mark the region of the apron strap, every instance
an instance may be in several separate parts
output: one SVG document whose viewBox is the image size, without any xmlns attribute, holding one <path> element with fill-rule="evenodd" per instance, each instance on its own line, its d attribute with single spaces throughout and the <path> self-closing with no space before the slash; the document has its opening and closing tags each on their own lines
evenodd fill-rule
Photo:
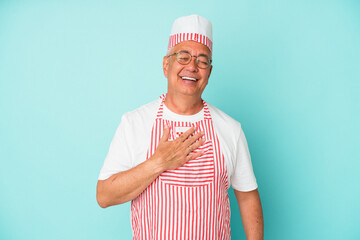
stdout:
<svg viewBox="0 0 360 240">
<path fill-rule="evenodd" d="M 157 119 L 162 119 L 163 117 L 163 107 L 166 96 L 166 94 L 164 94 L 160 96 L 161 102 L 158 110 L 156 116 Z"/>
</svg>

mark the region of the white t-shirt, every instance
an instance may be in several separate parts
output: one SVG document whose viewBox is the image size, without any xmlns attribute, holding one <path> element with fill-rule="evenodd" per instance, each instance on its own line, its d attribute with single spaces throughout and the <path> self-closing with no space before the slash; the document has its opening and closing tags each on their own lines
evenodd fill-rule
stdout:
<svg viewBox="0 0 360 240">
<path fill-rule="evenodd" d="M 151 140 L 151 131 L 159 107 L 161 103 L 161 98 L 145 105 L 133 111 L 124 114 L 111 143 L 109 150 L 99 176 L 98 180 L 104 180 L 117 173 L 134 167 L 146 160 L 146 156 Z M 215 107 L 207 103 L 213 122 L 214 128 L 218 136 L 221 150 L 224 155 L 228 176 L 228 180 L 233 188 L 239 191 L 250 191 L 257 188 L 257 183 L 254 175 L 249 151 L 246 139 L 241 127 L 240 123 Z M 163 118 L 168 120 L 190 122 L 196 122 L 202 119 L 204 115 L 203 110 L 194 115 L 179 115 L 169 110 L 164 103 Z"/>
</svg>

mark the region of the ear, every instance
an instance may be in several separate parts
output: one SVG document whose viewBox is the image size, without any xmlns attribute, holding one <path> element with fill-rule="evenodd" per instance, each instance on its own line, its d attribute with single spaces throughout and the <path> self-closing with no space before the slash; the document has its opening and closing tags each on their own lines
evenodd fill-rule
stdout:
<svg viewBox="0 0 360 240">
<path fill-rule="evenodd" d="M 168 72 L 169 58 L 166 56 L 164 56 L 163 59 L 163 69 L 164 75 L 167 79 L 168 77 Z"/>
</svg>

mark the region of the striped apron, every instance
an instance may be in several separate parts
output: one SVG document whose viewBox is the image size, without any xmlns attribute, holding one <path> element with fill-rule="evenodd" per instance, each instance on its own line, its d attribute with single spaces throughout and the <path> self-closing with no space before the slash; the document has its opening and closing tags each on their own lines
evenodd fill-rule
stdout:
<svg viewBox="0 0 360 240">
<path fill-rule="evenodd" d="M 224 156 L 220 150 L 219 141 L 214 129 L 211 116 L 205 101 L 203 101 L 204 107 L 204 116 L 202 120 L 195 123 L 171 121 L 163 119 L 163 108 L 165 97 L 164 94 L 152 129 L 151 138 L 151 143 L 147 153 L 147 158 L 150 158 L 154 153 L 165 128 L 167 124 L 170 128 L 169 140 L 174 140 L 190 127 L 196 127 L 196 132 L 204 131 L 205 143 L 195 151 L 205 150 L 203 155 L 195 159 L 189 161 L 182 166 L 174 170 L 165 171 L 136 198 L 132 201 L 131 208 L 131 219 L 133 235 L 133 239 L 152 239 L 156 240 L 169 239 L 230 239 L 230 213 L 229 200 L 227 192 L 229 186 L 227 172 L 224 160 Z"/>
</svg>

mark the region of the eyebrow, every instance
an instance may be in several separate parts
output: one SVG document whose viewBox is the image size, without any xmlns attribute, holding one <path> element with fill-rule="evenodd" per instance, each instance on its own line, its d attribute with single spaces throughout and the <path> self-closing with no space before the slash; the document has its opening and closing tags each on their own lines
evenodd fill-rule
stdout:
<svg viewBox="0 0 360 240">
<path fill-rule="evenodd" d="M 209 59 L 211 58 L 206 54 L 202 53 L 197 56 L 203 56 L 208 58 Z M 183 52 L 188 53 L 191 55 L 190 51 L 186 50 L 182 50 L 179 52 Z"/>
</svg>

